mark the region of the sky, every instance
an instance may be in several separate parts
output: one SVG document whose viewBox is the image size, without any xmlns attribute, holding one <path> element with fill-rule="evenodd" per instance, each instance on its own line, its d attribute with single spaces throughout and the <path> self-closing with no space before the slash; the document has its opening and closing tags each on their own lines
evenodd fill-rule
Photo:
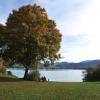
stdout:
<svg viewBox="0 0 100 100">
<path fill-rule="evenodd" d="M 60 31 L 61 34 L 63 35 L 61 44 L 61 48 L 59 52 L 61 53 L 62 57 L 59 61 L 78 62 L 85 60 L 89 60 L 100 59 L 100 0 L 1 0 L 0 3 L 0 23 L 5 24 L 9 14 L 13 9 L 17 9 L 23 5 L 38 3 L 41 7 L 45 8 L 49 18 L 55 20 L 57 27 Z"/>
</svg>

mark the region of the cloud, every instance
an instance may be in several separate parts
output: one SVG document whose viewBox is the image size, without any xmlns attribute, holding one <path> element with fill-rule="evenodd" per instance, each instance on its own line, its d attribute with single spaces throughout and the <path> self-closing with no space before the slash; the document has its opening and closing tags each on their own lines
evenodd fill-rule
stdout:
<svg viewBox="0 0 100 100">
<path fill-rule="evenodd" d="M 50 17 L 58 21 L 59 20 L 67 18 L 65 17 L 70 17 L 68 15 L 72 12 L 76 11 L 74 10 L 80 10 L 78 9 L 82 6 L 79 5 L 84 4 L 82 2 L 84 1 L 76 0 L 69 0 L 71 1 L 67 0 L 58 0 L 60 1 L 56 0 L 45 0 L 47 1 L 41 0 L 37 0 L 37 3 L 43 6 L 46 10 L 49 16 Z"/>
<path fill-rule="evenodd" d="M 73 56 L 75 56 L 76 52 L 77 52 L 76 50 L 82 46 L 86 45 L 87 41 L 84 39 L 88 36 L 86 32 L 83 31 L 83 33 L 80 29 L 79 24 L 80 26 L 81 15 L 83 14 L 84 8 L 88 5 L 89 1 L 90 0 L 69 0 L 71 1 L 67 0 L 59 0 L 59 3 L 57 0 L 51 1 L 53 0 L 49 0 L 45 2 L 44 0 L 38 0 L 38 3 L 43 6 L 47 10 L 48 14 L 51 17 L 49 18 L 55 19 L 55 20 L 57 24 L 58 29 L 60 29 L 60 31 L 63 35 L 62 44 L 61 42 L 61 47 L 60 51 L 62 55 L 65 58 L 60 60 L 76 61 Z"/>
<path fill-rule="evenodd" d="M 12 0 L 8 1 L 6 0 L 2 0 L 4 1 L 0 1 L 0 22 L 5 23 L 7 18 L 7 17 L 12 10 L 13 9 L 17 9 L 21 6 L 27 4 L 34 4 L 34 2 L 38 3 L 39 4 L 46 9 L 47 12 L 49 17 L 50 18 L 55 20 L 57 24 L 57 28 L 59 29 L 63 36 L 63 39 L 61 45 L 60 53 L 61 53 L 63 57 L 62 61 L 73 61 L 78 62 L 82 60 L 91 59 L 100 59 L 99 51 L 100 51 L 100 12 L 100 0 Z"/>
<path fill-rule="evenodd" d="M 60 29 L 62 34 L 63 34 L 63 38 L 61 50 L 61 53 L 64 58 L 63 61 L 74 61 L 78 62 L 82 60 L 93 59 L 100 59 L 99 51 L 100 51 L 100 19 L 100 1 L 98 0 L 90 0 L 89 2 L 85 1 L 85 5 L 80 5 L 82 6 L 80 10 L 79 11 L 79 7 L 78 10 L 73 9 L 70 13 L 65 13 L 65 14 L 62 19 L 57 21 L 57 24 Z M 81 36 L 83 37 L 80 37 Z"/>
</svg>

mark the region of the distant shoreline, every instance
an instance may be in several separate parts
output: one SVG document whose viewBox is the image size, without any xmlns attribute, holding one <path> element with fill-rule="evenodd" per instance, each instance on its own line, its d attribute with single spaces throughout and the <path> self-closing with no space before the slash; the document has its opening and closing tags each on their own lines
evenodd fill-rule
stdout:
<svg viewBox="0 0 100 100">
<path fill-rule="evenodd" d="M 71 70 L 86 70 L 88 68 L 38 68 L 41 70 L 42 69 L 47 70 L 45 69 L 56 70 L 68 70 L 66 69 Z M 11 68 L 16 69 L 24 69 L 24 67 L 7 67 L 7 69 Z M 28 68 L 31 69 L 33 68 Z"/>
</svg>

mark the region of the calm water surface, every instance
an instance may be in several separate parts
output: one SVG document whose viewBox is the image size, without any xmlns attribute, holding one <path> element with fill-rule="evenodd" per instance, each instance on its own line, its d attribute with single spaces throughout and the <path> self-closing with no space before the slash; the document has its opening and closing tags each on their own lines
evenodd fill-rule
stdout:
<svg viewBox="0 0 100 100">
<path fill-rule="evenodd" d="M 83 80 L 82 81 L 83 77 L 83 71 L 85 70 L 76 70 L 68 69 L 64 69 L 50 70 L 51 69 L 47 70 L 42 69 L 40 70 L 39 71 L 42 77 L 43 76 L 44 76 L 51 81 L 62 82 L 82 82 Z M 24 75 L 24 70 L 22 69 L 8 68 L 10 69 L 6 69 L 12 72 L 12 74 L 16 75 L 17 77 L 22 78 Z"/>
</svg>

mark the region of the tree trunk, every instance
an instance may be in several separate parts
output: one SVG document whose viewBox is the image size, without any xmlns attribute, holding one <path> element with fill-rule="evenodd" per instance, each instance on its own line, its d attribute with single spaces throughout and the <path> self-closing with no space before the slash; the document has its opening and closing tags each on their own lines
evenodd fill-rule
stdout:
<svg viewBox="0 0 100 100">
<path fill-rule="evenodd" d="M 25 67 L 25 71 L 24 78 L 26 81 L 28 78 L 28 72 L 29 68 L 27 67 Z"/>
</svg>

